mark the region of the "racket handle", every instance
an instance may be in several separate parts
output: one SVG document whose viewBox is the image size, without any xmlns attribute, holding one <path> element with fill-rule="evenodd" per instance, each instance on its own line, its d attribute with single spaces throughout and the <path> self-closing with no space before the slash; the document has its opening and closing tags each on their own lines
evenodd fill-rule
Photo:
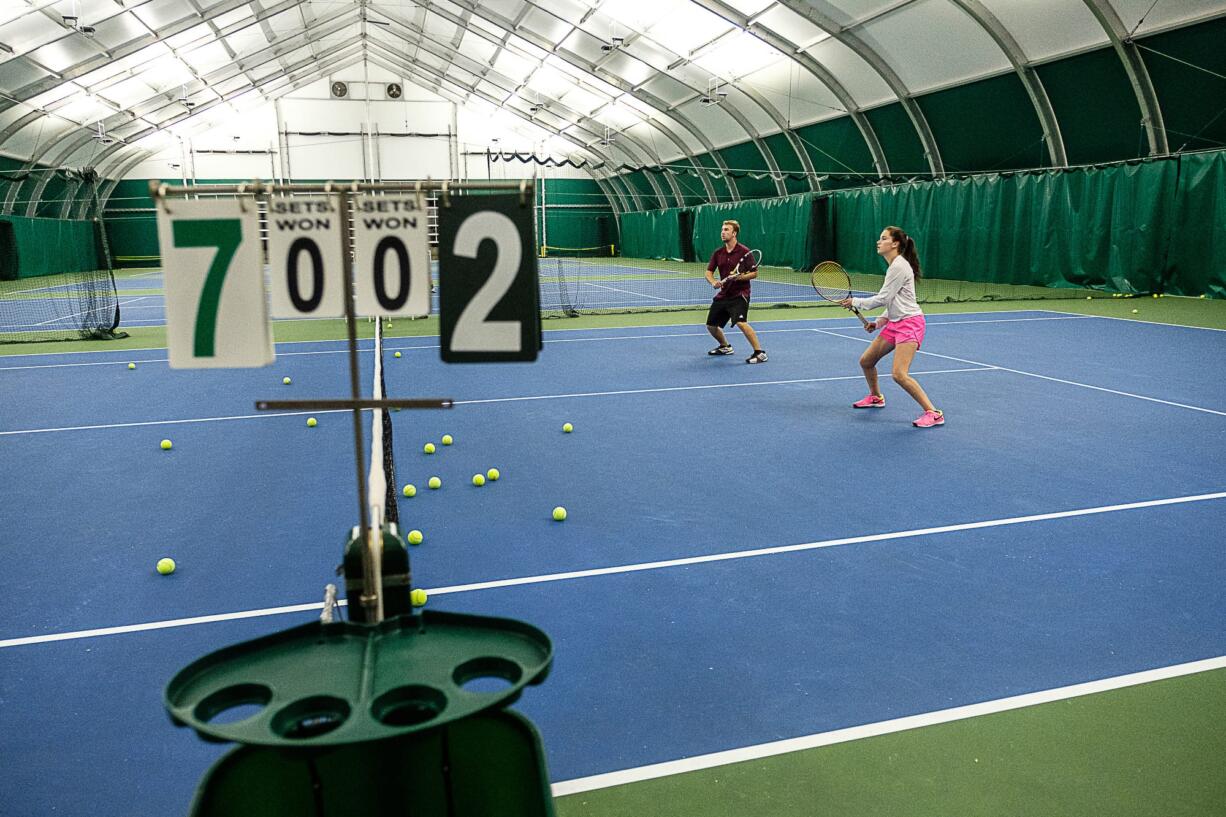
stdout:
<svg viewBox="0 0 1226 817">
<path fill-rule="evenodd" d="M 874 330 L 870 326 L 869 322 L 866 320 L 858 309 L 853 308 L 852 311 L 860 321 L 864 327 L 866 331 L 871 332 Z"/>
</svg>

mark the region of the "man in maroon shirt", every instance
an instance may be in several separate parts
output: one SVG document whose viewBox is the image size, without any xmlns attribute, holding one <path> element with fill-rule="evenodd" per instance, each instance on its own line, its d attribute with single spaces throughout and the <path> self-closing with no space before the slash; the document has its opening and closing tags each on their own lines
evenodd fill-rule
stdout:
<svg viewBox="0 0 1226 817">
<path fill-rule="evenodd" d="M 753 352 L 745 362 L 751 364 L 767 362 L 767 355 L 760 347 L 756 333 L 747 321 L 750 296 L 750 282 L 759 272 L 748 247 L 738 242 L 739 223 L 733 220 L 723 221 L 721 232 L 723 245 L 713 253 L 706 271 L 706 279 L 717 290 L 706 321 L 707 329 L 720 345 L 707 353 L 713 356 L 734 354 L 722 328 L 730 322 L 740 329 L 751 344 Z M 713 274 L 718 271 L 719 279 Z"/>
</svg>

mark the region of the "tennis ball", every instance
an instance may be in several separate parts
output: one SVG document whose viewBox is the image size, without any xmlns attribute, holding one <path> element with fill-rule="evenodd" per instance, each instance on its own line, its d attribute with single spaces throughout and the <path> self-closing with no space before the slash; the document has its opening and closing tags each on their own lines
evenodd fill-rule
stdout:
<svg viewBox="0 0 1226 817">
<path fill-rule="evenodd" d="M 400 358 L 402 357 L 402 353 L 400 351 L 396 351 L 394 354 L 395 359 L 396 358 Z"/>
<path fill-rule="evenodd" d="M 132 362 L 128 363 L 127 367 L 130 371 L 136 368 L 136 364 Z"/>
<path fill-rule="evenodd" d="M 452 445 L 454 441 L 452 436 L 448 434 L 449 435 L 444 435 L 441 439 L 442 444 L 446 446 Z"/>
<path fill-rule="evenodd" d="M 415 485 L 411 484 L 406 484 L 403 488 L 402 492 L 403 496 L 411 498 L 415 496 L 417 492 Z"/>
<path fill-rule="evenodd" d="M 291 384 L 292 381 L 290 377 L 287 376 L 283 378 L 283 384 L 287 385 Z"/>
<path fill-rule="evenodd" d="M 428 484 L 429 488 L 433 489 L 437 489 L 441 488 L 441 480 L 438 476 L 434 476 L 429 478 Z"/>
<path fill-rule="evenodd" d="M 489 481 L 497 481 L 500 477 L 500 473 L 499 469 L 495 468 L 490 468 L 487 472 L 486 476 Z"/>
<path fill-rule="evenodd" d="M 553 508 L 552 517 L 555 521 L 564 521 L 567 517 L 567 512 L 565 508 L 561 506 Z"/>
<path fill-rule="evenodd" d="M 159 574 L 164 575 L 172 574 L 176 568 L 176 564 L 174 560 L 170 558 L 161 558 L 156 564 L 156 569 Z"/>
<path fill-rule="evenodd" d="M 568 422 L 563 425 L 562 429 L 564 433 L 571 433 L 573 430 L 573 425 Z"/>
<path fill-rule="evenodd" d="M 1092 298 L 1092 296 L 1086 296 L 1086 300 L 1091 300 Z"/>
<path fill-rule="evenodd" d="M 484 485 L 486 481 L 485 477 L 479 473 L 472 476 L 472 484 L 477 487 L 480 487 Z"/>
<path fill-rule="evenodd" d="M 317 419 L 313 417 L 309 417 L 306 422 L 307 426 L 313 428 L 317 426 Z"/>
<path fill-rule="evenodd" d="M 1140 310 L 1136 309 L 1132 309 L 1134 310 L 1131 310 L 1132 314 L 1138 314 Z"/>
<path fill-rule="evenodd" d="M 420 588 L 412 589 L 410 596 L 411 604 L 415 607 L 422 607 L 427 603 L 428 595 L 426 591 Z"/>
<path fill-rule="evenodd" d="M 172 442 L 168 439 L 163 439 L 160 444 L 162 450 L 170 450 L 172 447 Z"/>
<path fill-rule="evenodd" d="M 1201 300 L 1202 299 L 1206 298 L 1206 295 L 1202 293 L 1198 296 Z"/>
<path fill-rule="evenodd" d="M 423 448 L 424 453 L 429 454 L 434 454 L 436 449 L 434 443 L 426 443 Z"/>
<path fill-rule="evenodd" d="M 1156 298 L 1160 297 L 1158 293 L 1154 293 L 1153 292 L 1152 297 L 1156 299 Z"/>
<path fill-rule="evenodd" d="M 424 537 L 421 531 L 415 529 L 408 532 L 407 541 L 412 545 L 418 545 L 422 543 Z"/>
</svg>

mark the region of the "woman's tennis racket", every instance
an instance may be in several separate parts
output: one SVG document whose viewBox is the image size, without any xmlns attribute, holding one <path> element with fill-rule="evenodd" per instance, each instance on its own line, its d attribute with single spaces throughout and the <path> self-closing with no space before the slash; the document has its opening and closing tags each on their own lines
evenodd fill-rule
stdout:
<svg viewBox="0 0 1226 817">
<path fill-rule="evenodd" d="M 837 304 L 851 296 L 850 277 L 841 265 L 833 261 L 823 261 L 813 268 L 811 275 L 811 283 L 815 291 L 821 298 Z M 857 309 L 853 307 L 851 311 L 856 315 L 867 330 L 872 331 L 869 323 Z"/>
</svg>

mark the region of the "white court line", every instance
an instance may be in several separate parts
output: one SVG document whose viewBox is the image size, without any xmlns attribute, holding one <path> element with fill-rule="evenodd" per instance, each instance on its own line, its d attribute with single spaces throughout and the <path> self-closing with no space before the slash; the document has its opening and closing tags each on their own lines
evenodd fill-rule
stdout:
<svg viewBox="0 0 1226 817">
<path fill-rule="evenodd" d="M 696 325 L 694 321 L 680 324 L 656 324 L 619 327 L 551 327 L 545 330 L 550 333 L 590 332 L 603 330 L 657 328 L 691 328 Z M 51 356 L 113 354 L 113 350 L 97 349 L 56 352 L 35 352 L 0 355 L 0 358 L 16 358 L 34 356 Z M 1069 313 L 1056 313 L 1052 310 L 1023 309 L 1025 310 L 1002 310 L 950 313 L 934 313 L 934 315 L 952 314 L 965 315 L 992 315 L 1033 312 L 1050 312 L 1064 316 Z M 813 318 L 779 318 L 763 320 L 763 324 L 804 323 L 839 320 L 834 318 Z M 276 343 L 277 347 L 327 343 L 345 343 L 345 339 L 321 339 L 319 340 L 281 341 Z M 439 338 L 437 334 L 429 335 L 411 336 L 425 338 Z M 148 347 L 142 350 L 132 351 L 149 351 L 166 347 Z M 368 338 L 360 338 L 359 343 L 371 340 Z M 337 319 L 309 319 L 320 321 Z M 405 341 L 410 338 L 397 338 Z M 1185 328 L 1201 328 L 1199 327 L 1181 327 Z M 277 354 L 291 354 L 279 352 Z"/>
<path fill-rule="evenodd" d="M 1049 381 L 1141 400 L 1226 417 L 1226 412 L 1137 394 L 1049 376 L 947 355 L 919 350 L 918 354 L 974 365 L 987 367 L 998 370 Z M 868 343 L 872 341 L 850 335 L 845 335 L 834 331 L 819 329 L 812 329 L 810 331 Z"/>
<path fill-rule="evenodd" d="M 1225 499 L 1226 491 L 1080 509 L 851 537 L 698 556 L 472 583 L 429 589 L 428 594 L 443 595 L 612 575 L 815 550 L 833 547 L 922 537 L 963 531 L 984 529 L 1157 507 Z M 167 628 L 317 609 L 323 607 L 321 602 L 138 624 L 0 640 L 0 648 Z"/>
<path fill-rule="evenodd" d="M 593 287 L 599 289 L 618 292 L 638 297 L 644 297 L 660 301 L 669 302 L 671 299 L 648 295 L 642 293 L 621 289 L 614 287 L 587 282 L 582 282 L 583 285 Z"/>
<path fill-rule="evenodd" d="M 552 785 L 552 794 L 557 797 L 754 760 L 841 743 L 993 714 L 1195 674 L 1226 668 L 1226 655 L 1202 660 L 1169 666 L 1067 686 L 858 726 L 629 769 L 559 782 Z"/>
<path fill-rule="evenodd" d="M 36 327 L 41 327 L 47 324 L 53 323 L 84 314 L 87 310 L 83 310 L 63 316 L 57 316 L 56 318 L 33 325 Z M 118 306 L 122 307 L 151 296 L 140 296 L 128 301 L 119 301 Z"/>
<path fill-rule="evenodd" d="M 1084 315 L 1084 317 L 1088 317 L 1106 320 L 1120 321 L 1124 322 L 1157 326 L 1164 326 L 1218 332 L 1226 332 L 1226 329 L 1211 327 L 1189 326 L 1182 324 L 1178 324 L 1133 318 L 1127 318 L 1114 316 L 1098 315 Z M 1066 313 L 1059 310 L 1044 310 L 1064 315 L 1079 314 L 1081 313 Z"/>
<path fill-rule="evenodd" d="M 665 338 L 709 337 L 709 332 L 699 331 L 680 333 L 657 333 L 641 335 L 624 335 L 569 338 L 551 338 L 545 340 L 546 345 L 570 343 L 582 343 L 606 341 L 655 340 Z M 19 366 L 0 366 L 0 371 L 5 371 L 82 366 L 125 366 L 129 360 L 119 360 L 72 363 L 38 364 Z M 1057 317 L 1025 318 L 972 321 L 934 321 L 931 325 L 943 325 L 1065 320 L 1074 320 L 1091 316 L 1070 315 Z M 290 352 L 278 351 L 277 357 L 348 354 L 348 348 L 342 349 Z M 426 351 L 440 349 L 440 344 L 398 346 L 385 342 L 385 351 Z M 808 327 L 774 329 L 762 328 L 757 330 L 757 334 L 796 333 L 817 331 Z M 155 363 L 168 362 L 168 358 L 133 358 L 134 363 Z M 371 339 L 359 339 L 359 351 L 371 351 L 372 347 L 362 343 Z M 341 343 L 345 341 L 331 340 L 327 341 L 305 341 L 292 343 Z M 554 331 L 596 331 L 589 330 L 549 330 Z M 131 350 L 137 353 L 150 350 Z M 799 319 L 808 322 L 814 319 Z"/>
<path fill-rule="evenodd" d="M 845 375 L 828 377 L 770 381 L 756 381 L 740 383 L 706 384 L 684 387 L 661 387 L 626 390 L 505 397 L 454 401 L 454 405 L 468 405 L 627 395 L 631 394 L 660 393 L 727 388 L 737 388 L 841 381 L 862 379 L 862 375 Z M 335 413 L 350 412 L 349 408 L 317 411 L 267 412 L 256 414 L 132 422 L 0 431 L 0 436 L 5 436 L 136 427 L 230 421 L 306 415 L 313 414 L 317 416 Z M 922 375 L 946 374 L 967 372 L 990 371 L 995 367 L 986 366 L 916 372 Z"/>
</svg>

